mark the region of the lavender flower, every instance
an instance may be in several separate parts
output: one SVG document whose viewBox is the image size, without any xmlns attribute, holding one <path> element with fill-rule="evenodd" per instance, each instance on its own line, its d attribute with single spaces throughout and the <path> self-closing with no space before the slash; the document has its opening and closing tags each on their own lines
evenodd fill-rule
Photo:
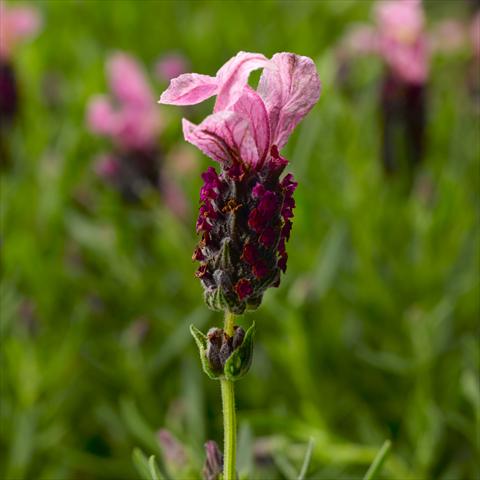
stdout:
<svg viewBox="0 0 480 480">
<path fill-rule="evenodd" d="M 426 114 L 426 86 L 429 70 L 429 43 L 425 28 L 425 21 L 421 0 L 381 0 L 376 3 L 374 11 L 375 27 L 364 25 L 357 26 L 348 33 L 341 44 L 338 53 L 341 71 L 348 70 L 349 61 L 359 55 L 372 54 L 379 56 L 383 61 L 386 67 L 380 94 L 380 105 L 382 124 L 382 159 L 385 172 L 389 174 L 397 170 L 399 163 L 397 156 L 398 147 L 395 140 L 399 126 L 404 129 L 406 150 L 410 167 L 420 164 L 424 153 Z"/>
<path fill-rule="evenodd" d="M 136 60 L 125 53 L 119 52 L 112 55 L 108 60 L 106 69 L 112 96 L 98 95 L 91 100 L 88 107 L 87 120 L 89 126 L 93 133 L 110 138 L 116 146 L 125 151 L 137 151 L 148 152 L 154 148 L 159 134 L 162 128 L 162 122 L 158 111 L 154 107 L 153 95 L 142 68 Z"/>
<path fill-rule="evenodd" d="M 167 204 L 174 213 L 184 215 L 185 211 L 183 195 L 180 189 L 171 180 L 167 183 L 162 174 L 163 156 L 158 146 L 158 137 L 163 128 L 163 122 L 154 101 L 153 93 L 148 82 L 143 68 L 135 58 L 123 52 L 117 52 L 108 59 L 106 69 L 111 95 L 96 95 L 90 101 L 87 110 L 87 124 L 93 133 L 108 138 L 113 146 L 112 152 L 99 156 L 96 161 L 95 170 L 99 176 L 115 186 L 127 200 L 137 201 L 146 188 L 160 188 Z"/>
<path fill-rule="evenodd" d="M 220 173 L 210 166 L 202 176 L 204 184 L 200 192 L 200 210 L 196 230 L 202 236 L 192 257 L 201 263 L 196 274 L 204 286 L 206 302 L 210 308 L 240 314 L 246 309 L 256 309 L 261 302 L 264 291 L 269 287 L 279 285 L 281 272 L 285 272 L 287 264 L 286 244 L 290 235 L 294 205 L 293 193 L 297 185 L 291 173 L 280 178 L 288 162 L 279 152 L 285 145 L 294 128 L 313 107 L 320 95 L 320 82 L 312 59 L 289 53 L 278 53 L 269 60 L 261 54 L 240 52 L 220 69 L 215 77 L 197 74 L 184 74 L 172 80 L 169 87 L 161 96 L 160 103 L 179 105 L 196 104 L 212 96 L 217 96 L 213 114 L 197 125 L 183 119 L 184 138 L 221 165 Z M 250 72 L 260 68 L 264 69 L 256 92 L 247 84 Z"/>
<path fill-rule="evenodd" d="M 377 3 L 375 11 L 378 33 L 378 47 L 379 53 L 385 61 L 392 73 L 402 82 L 414 85 L 421 85 L 426 82 L 428 75 L 428 58 L 427 37 L 424 29 L 425 21 L 421 0 L 385 0 Z"/>
</svg>

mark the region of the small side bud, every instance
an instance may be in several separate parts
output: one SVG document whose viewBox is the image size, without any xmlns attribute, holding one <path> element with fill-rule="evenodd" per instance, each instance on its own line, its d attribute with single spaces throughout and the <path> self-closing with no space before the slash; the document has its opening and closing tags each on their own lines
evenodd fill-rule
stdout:
<svg viewBox="0 0 480 480">
<path fill-rule="evenodd" d="M 220 356 L 221 354 L 223 331 L 218 328 L 211 328 L 207 334 L 207 341 L 206 356 L 209 363 L 211 367 L 214 372 L 223 373 L 223 367 Z"/>
<path fill-rule="evenodd" d="M 230 380 L 237 380 L 247 373 L 251 365 L 253 350 L 254 323 L 246 332 L 241 326 L 235 326 L 233 336 L 228 335 L 223 329 L 217 328 L 211 328 L 206 335 L 192 325 L 190 328 L 191 333 L 197 343 L 203 368 L 206 374 L 213 379 L 226 378 Z"/>
<path fill-rule="evenodd" d="M 245 332 L 243 328 L 238 326 L 237 325 L 234 329 L 234 334 L 232 338 L 232 349 L 234 350 L 241 346 L 243 342 L 245 336 Z"/>
</svg>

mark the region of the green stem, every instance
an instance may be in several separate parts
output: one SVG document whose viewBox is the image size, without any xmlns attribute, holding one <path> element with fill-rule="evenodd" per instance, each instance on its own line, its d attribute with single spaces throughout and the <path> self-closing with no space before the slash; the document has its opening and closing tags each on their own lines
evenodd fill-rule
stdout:
<svg viewBox="0 0 480 480">
<path fill-rule="evenodd" d="M 221 387 L 223 411 L 224 429 L 224 471 L 223 480 L 236 480 L 236 414 L 235 405 L 234 382 L 225 379 L 221 379 Z M 234 315 L 231 313 L 226 313 L 225 320 L 224 331 L 231 337 L 234 331 Z"/>
<path fill-rule="evenodd" d="M 235 316 L 233 313 L 227 312 L 225 316 L 224 329 L 224 330 L 229 336 L 233 336 L 234 332 L 234 328 Z"/>
</svg>

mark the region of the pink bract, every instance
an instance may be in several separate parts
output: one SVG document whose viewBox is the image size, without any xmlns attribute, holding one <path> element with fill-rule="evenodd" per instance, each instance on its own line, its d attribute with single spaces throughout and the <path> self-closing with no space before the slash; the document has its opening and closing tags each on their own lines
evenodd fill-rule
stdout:
<svg viewBox="0 0 480 480">
<path fill-rule="evenodd" d="M 421 0 L 383 0 L 377 3 L 375 11 L 378 33 L 378 49 L 387 64 L 396 75 L 407 83 L 418 84 L 425 83 L 428 75 L 428 53 L 426 36 L 424 29 L 425 20 Z"/>
<path fill-rule="evenodd" d="M 376 20 L 380 33 L 385 36 L 393 37 L 405 43 L 413 43 L 423 32 L 425 21 L 422 7 L 421 0 L 381 0 L 376 5 L 375 12 Z"/>
<path fill-rule="evenodd" d="M 274 161 L 270 152 L 277 152 L 274 157 L 278 159 L 278 152 L 286 143 L 289 136 L 295 127 L 313 107 L 320 95 L 320 82 L 315 65 L 310 58 L 288 53 L 278 53 L 269 60 L 261 54 L 240 52 L 223 66 L 214 77 L 196 74 L 184 74 L 172 80 L 169 87 L 161 96 L 160 103 L 179 105 L 189 105 L 198 103 L 212 96 L 217 96 L 213 114 L 209 116 L 197 126 L 184 118 L 183 127 L 185 139 L 196 146 L 208 156 L 221 163 L 236 161 L 250 168 L 259 169 L 267 162 Z M 248 79 L 251 71 L 263 68 L 257 92 L 248 85 Z"/>
<path fill-rule="evenodd" d="M 142 106 L 148 105 L 153 103 L 153 95 L 149 85 L 145 77 L 145 73 L 138 61 L 131 56 L 121 52 L 117 52 L 110 57 L 106 66 L 110 87 L 113 93 L 120 102 L 127 104 Z"/>
<path fill-rule="evenodd" d="M 99 135 L 110 137 L 115 143 L 127 150 L 147 150 L 153 147 L 162 126 L 161 118 L 154 102 L 153 95 L 143 70 L 138 62 L 132 57 L 124 53 L 116 53 L 109 58 L 106 68 L 111 90 L 113 96 L 100 95 L 94 96 L 89 103 L 87 111 L 87 122 L 91 131 Z"/>
<path fill-rule="evenodd" d="M 356 25 L 346 34 L 341 43 L 337 54 L 341 60 L 350 59 L 358 55 L 375 54 L 381 57 L 392 74 L 404 83 L 420 85 L 425 83 L 428 77 L 429 57 L 428 39 L 425 30 L 425 20 L 421 0 L 379 0 L 375 6 L 374 12 L 376 26 Z"/>
<path fill-rule="evenodd" d="M 4 1 L 0 1 L 0 58 L 7 59 L 11 56 L 13 49 L 17 43 L 25 39 L 32 37 L 37 34 L 41 27 L 42 21 L 38 12 L 34 7 L 20 6 L 7 6 Z"/>
</svg>

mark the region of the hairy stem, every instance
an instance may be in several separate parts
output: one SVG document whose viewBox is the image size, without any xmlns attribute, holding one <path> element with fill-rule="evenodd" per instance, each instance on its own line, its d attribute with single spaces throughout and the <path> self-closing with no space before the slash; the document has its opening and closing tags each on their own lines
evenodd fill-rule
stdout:
<svg viewBox="0 0 480 480">
<path fill-rule="evenodd" d="M 225 316 L 224 329 L 224 330 L 229 336 L 233 336 L 234 330 L 235 315 L 233 313 L 227 312 Z"/>
<path fill-rule="evenodd" d="M 235 405 L 234 382 L 225 379 L 221 379 L 221 387 L 223 411 L 224 431 L 224 480 L 236 480 L 235 468 L 236 462 L 236 414 Z M 234 322 L 235 318 L 232 313 L 226 313 L 225 320 L 224 331 L 231 337 L 234 331 Z"/>
</svg>

